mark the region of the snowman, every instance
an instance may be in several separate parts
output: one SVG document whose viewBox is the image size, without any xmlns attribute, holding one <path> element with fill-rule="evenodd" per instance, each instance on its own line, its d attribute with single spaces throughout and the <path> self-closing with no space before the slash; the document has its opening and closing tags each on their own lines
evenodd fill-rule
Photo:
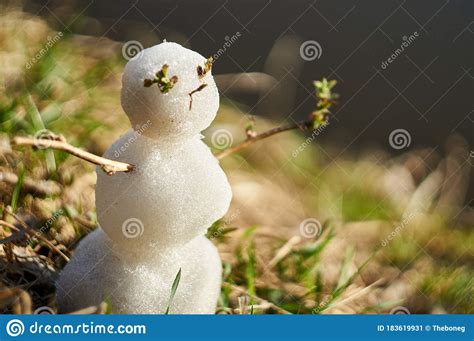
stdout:
<svg viewBox="0 0 474 341">
<path fill-rule="evenodd" d="M 100 227 L 82 240 L 75 251 L 74 256 L 61 273 L 57 283 L 57 301 L 60 312 L 70 312 L 108 300 L 114 313 L 143 314 L 163 314 L 169 306 L 171 314 L 211 314 L 215 312 L 221 284 L 221 262 L 216 248 L 204 235 L 208 227 L 227 212 L 232 195 L 226 176 L 208 147 L 202 141 L 201 131 L 211 124 L 218 110 L 219 94 L 211 73 L 211 63 L 199 54 L 176 43 L 165 42 L 144 50 L 127 63 L 122 80 L 121 104 L 133 127 L 117 140 L 103 156 L 135 165 L 134 171 L 110 176 L 98 169 L 96 191 L 97 216 Z M 170 303 L 171 288 L 180 268 L 182 273 L 175 294 Z"/>
</svg>

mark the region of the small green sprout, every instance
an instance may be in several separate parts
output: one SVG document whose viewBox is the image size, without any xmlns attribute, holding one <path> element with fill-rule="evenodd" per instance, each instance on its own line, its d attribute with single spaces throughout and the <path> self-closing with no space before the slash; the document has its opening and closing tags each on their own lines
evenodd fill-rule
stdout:
<svg viewBox="0 0 474 341">
<path fill-rule="evenodd" d="M 144 82 L 144 86 L 146 87 L 150 87 L 154 84 L 156 83 L 161 93 L 168 93 L 174 86 L 178 80 L 178 76 L 173 76 L 170 78 L 168 78 L 167 73 L 167 71 L 169 67 L 167 64 L 164 64 L 161 69 L 156 73 L 154 78 L 152 79 L 145 79 Z"/>
<path fill-rule="evenodd" d="M 332 80 L 328 81 L 325 77 L 320 81 L 315 81 L 314 84 L 316 92 L 315 94 L 318 99 L 316 110 L 312 112 L 311 116 L 312 120 L 312 128 L 316 129 L 321 126 L 327 124 L 331 106 L 336 103 L 336 99 L 338 98 L 338 94 L 332 92 L 332 88 L 337 84 L 337 80 Z"/>
<path fill-rule="evenodd" d="M 250 116 L 246 125 L 245 129 L 245 133 L 247 137 L 248 138 L 256 137 L 257 133 L 255 130 L 255 118 L 252 116 Z"/>
</svg>

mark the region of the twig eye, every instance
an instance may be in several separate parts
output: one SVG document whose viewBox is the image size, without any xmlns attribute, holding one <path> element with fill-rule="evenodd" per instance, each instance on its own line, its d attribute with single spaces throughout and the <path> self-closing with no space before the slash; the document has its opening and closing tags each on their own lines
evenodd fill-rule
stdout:
<svg viewBox="0 0 474 341">
<path fill-rule="evenodd" d="M 203 68 L 200 64 L 197 68 L 197 70 L 198 78 L 201 79 L 209 72 L 212 70 L 213 60 L 213 59 L 214 58 L 210 57 L 208 58 L 207 58 L 204 64 L 204 66 Z"/>
<path fill-rule="evenodd" d="M 167 73 L 167 71 L 169 67 L 167 64 L 164 64 L 161 69 L 157 72 L 156 73 L 153 79 L 144 79 L 144 87 L 150 87 L 154 84 L 156 83 L 161 93 L 168 93 L 174 86 L 177 82 L 178 81 L 178 77 L 176 75 L 171 77 L 172 78 L 168 78 Z"/>
</svg>

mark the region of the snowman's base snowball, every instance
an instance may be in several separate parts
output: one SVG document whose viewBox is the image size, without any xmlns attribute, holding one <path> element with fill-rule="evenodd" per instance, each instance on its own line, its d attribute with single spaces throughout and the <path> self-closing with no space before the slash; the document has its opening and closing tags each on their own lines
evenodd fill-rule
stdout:
<svg viewBox="0 0 474 341">
<path fill-rule="evenodd" d="M 118 249 L 100 228 L 84 238 L 78 246 L 72 259 L 61 273 L 57 285 L 57 302 L 60 313 L 66 313 L 90 306 L 98 305 L 105 300 L 111 302 L 112 313 L 122 314 L 163 314 L 167 308 L 173 282 L 181 267 L 181 276 L 175 296 L 170 307 L 170 314 L 214 314 L 220 290 L 221 280 L 221 263 L 217 250 L 213 244 L 203 236 L 197 237 L 183 246 L 169 250 L 162 254 L 145 249 L 141 250 L 142 261 Z"/>
</svg>

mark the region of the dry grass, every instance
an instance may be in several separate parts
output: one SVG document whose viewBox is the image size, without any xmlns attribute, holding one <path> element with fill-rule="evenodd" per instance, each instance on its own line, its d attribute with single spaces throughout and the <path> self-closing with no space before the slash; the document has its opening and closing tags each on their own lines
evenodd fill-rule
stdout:
<svg viewBox="0 0 474 341">
<path fill-rule="evenodd" d="M 208 235 L 218 245 L 224 264 L 224 280 L 218 313 L 353 313 L 388 312 L 394 305 L 404 305 L 413 313 L 473 313 L 473 210 L 463 206 L 470 159 L 465 143 L 457 136 L 448 141 L 445 156 L 434 150 L 414 150 L 396 158 L 375 150 L 340 155 L 339 148 L 312 143 L 294 158 L 292 154 L 306 139 L 295 131 L 260 142 L 238 155 L 228 157 L 221 162 L 232 184 L 234 195 L 232 206 L 225 218 L 211 227 Z M 25 313 L 41 306 L 54 307 L 54 280 L 66 261 L 55 249 L 70 257 L 78 241 L 96 227 L 94 200 L 95 175 L 91 166 L 66 154 L 11 147 L 9 141 L 14 135 L 33 135 L 44 127 L 67 138 L 70 143 L 101 155 L 109 144 L 128 128 L 128 122 L 119 105 L 120 74 L 124 64 L 118 43 L 86 37 L 64 36 L 28 70 L 24 67 L 54 33 L 40 20 L 17 11 L 2 9 L 0 19 L 0 179 L 0 198 L 3 212 L 9 205 L 19 219 L 4 211 L 2 219 L 19 228 L 21 220 L 52 243 L 54 247 L 7 227 L 0 228 L 4 242 L 0 248 L 1 284 L 0 300 L 4 312 Z M 215 124 L 205 135 L 211 136 L 212 130 L 224 127 L 232 130 L 235 141 L 245 137 L 243 116 L 234 105 L 223 104 Z M 321 235 L 306 239 L 298 227 L 307 218 L 319 219 L 323 226 Z M 262 130 L 271 123 L 258 119 L 256 128 Z M 107 312 L 107 307 L 100 307 L 86 312 Z M 393 232 L 393 239 L 382 243 Z"/>
</svg>

